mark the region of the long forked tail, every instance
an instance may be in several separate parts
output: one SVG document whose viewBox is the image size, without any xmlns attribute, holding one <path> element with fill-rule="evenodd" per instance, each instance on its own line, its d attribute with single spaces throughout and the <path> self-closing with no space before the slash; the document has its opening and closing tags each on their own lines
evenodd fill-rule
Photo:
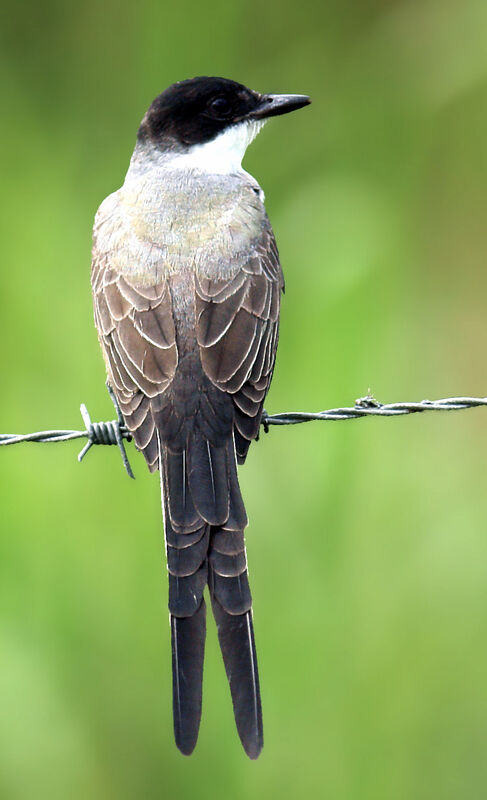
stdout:
<svg viewBox="0 0 487 800">
<path fill-rule="evenodd" d="M 190 755 L 196 744 L 201 716 L 203 667 L 206 627 L 204 588 L 208 584 L 221 650 L 230 687 L 237 730 L 247 755 L 253 759 L 257 758 L 263 746 L 262 714 L 244 539 L 244 529 L 247 523 L 237 478 L 233 441 L 219 447 L 192 439 L 184 451 L 176 453 L 161 445 L 161 474 L 169 580 L 169 604 L 172 646 L 174 731 L 176 743 L 183 754 Z"/>
</svg>

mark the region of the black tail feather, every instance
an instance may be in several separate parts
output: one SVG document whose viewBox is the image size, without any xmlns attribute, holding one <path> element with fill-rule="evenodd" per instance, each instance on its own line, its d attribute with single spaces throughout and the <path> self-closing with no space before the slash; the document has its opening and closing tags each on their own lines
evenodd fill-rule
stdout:
<svg viewBox="0 0 487 800">
<path fill-rule="evenodd" d="M 228 518 L 229 512 L 228 470 L 227 457 L 228 448 L 214 446 L 202 436 L 194 435 L 188 447 L 187 454 L 187 471 L 189 488 L 194 505 L 201 518 L 213 525 L 223 524 Z"/>
<path fill-rule="evenodd" d="M 212 594 L 212 604 L 220 645 L 231 692 L 236 725 L 244 749 L 250 759 L 257 759 L 263 747 L 263 725 L 258 672 L 251 611 L 237 615 L 228 614 Z"/>
<path fill-rule="evenodd" d="M 201 717 L 202 699 L 202 683 L 204 654 L 206 630 L 206 612 L 204 599 L 194 616 L 180 618 L 171 615 L 171 630 L 173 677 L 173 700 L 174 734 L 177 747 L 185 755 L 191 755 L 197 741 Z"/>
<path fill-rule="evenodd" d="M 193 543 L 186 547 L 173 547 L 167 543 L 167 563 L 169 572 L 173 575 L 179 577 L 186 577 L 194 574 L 206 560 L 208 548 L 209 534 L 208 526 L 204 525 L 202 529 L 202 534 L 200 540 Z M 181 534 L 178 539 L 183 539 L 185 545 L 184 538 L 192 535 L 190 534 Z"/>
</svg>

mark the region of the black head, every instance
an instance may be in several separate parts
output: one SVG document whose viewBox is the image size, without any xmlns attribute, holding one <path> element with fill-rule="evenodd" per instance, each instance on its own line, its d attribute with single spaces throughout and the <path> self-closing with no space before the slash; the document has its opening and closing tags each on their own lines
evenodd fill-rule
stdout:
<svg viewBox="0 0 487 800">
<path fill-rule="evenodd" d="M 240 122 L 266 118 L 270 116 L 286 113 L 310 103 L 309 97 L 298 95 L 261 95 L 234 81 L 216 77 L 197 77 L 173 84 L 154 100 L 143 119 L 138 132 L 138 141 L 150 140 L 165 146 L 186 147 L 210 141 L 227 128 Z"/>
</svg>

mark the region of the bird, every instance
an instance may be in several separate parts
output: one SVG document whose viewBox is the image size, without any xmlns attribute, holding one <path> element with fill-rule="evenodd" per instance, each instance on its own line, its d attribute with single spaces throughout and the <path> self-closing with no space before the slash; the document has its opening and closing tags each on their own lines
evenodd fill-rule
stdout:
<svg viewBox="0 0 487 800">
<path fill-rule="evenodd" d="M 174 737 L 177 746 L 184 755 L 191 754 L 197 742 L 201 718 L 203 665 L 206 633 L 205 590 L 208 591 L 232 699 L 236 727 L 246 754 L 255 760 L 263 748 L 263 722 L 244 534 L 248 521 L 238 481 L 237 466 L 244 463 L 251 442 L 257 438 L 266 397 L 273 374 L 278 338 L 280 304 L 284 281 L 275 239 L 265 208 L 261 185 L 241 167 L 244 152 L 269 118 L 300 109 L 311 102 L 307 95 L 260 93 L 230 79 L 202 76 L 174 83 L 155 98 L 142 119 L 124 184 L 101 203 L 94 221 L 91 277 L 95 324 L 106 364 L 107 380 L 128 429 L 152 472 L 159 470 L 169 585 L 169 612 L 171 635 Z"/>
</svg>

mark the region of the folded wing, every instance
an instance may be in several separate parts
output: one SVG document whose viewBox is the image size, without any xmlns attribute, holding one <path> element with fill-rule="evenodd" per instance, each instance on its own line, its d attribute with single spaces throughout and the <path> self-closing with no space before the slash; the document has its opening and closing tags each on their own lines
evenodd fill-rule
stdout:
<svg viewBox="0 0 487 800">
<path fill-rule="evenodd" d="M 144 454 L 152 472 L 158 468 L 158 442 L 151 407 L 151 400 L 165 391 L 173 379 L 176 371 L 178 357 L 170 291 L 166 280 L 152 286 L 135 285 L 126 277 L 104 265 L 95 255 L 92 270 L 95 322 L 106 358 L 114 390 L 128 428 L 133 434 L 137 446 Z"/>
<path fill-rule="evenodd" d="M 265 397 L 272 377 L 278 340 L 278 325 L 281 291 L 285 287 L 276 244 L 270 225 L 267 224 L 255 253 L 233 279 L 213 279 L 197 276 L 195 286 L 196 300 L 197 337 L 203 369 L 212 382 L 223 391 L 231 394 L 234 406 L 234 423 L 236 451 L 240 464 L 244 461 L 251 441 L 257 437 Z"/>
</svg>

